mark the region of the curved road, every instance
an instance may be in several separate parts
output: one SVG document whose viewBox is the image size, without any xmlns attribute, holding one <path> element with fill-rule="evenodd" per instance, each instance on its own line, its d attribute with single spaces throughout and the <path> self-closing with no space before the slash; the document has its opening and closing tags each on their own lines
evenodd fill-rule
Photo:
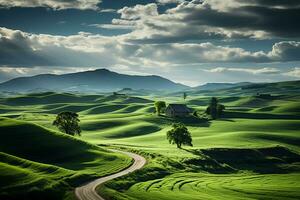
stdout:
<svg viewBox="0 0 300 200">
<path fill-rule="evenodd" d="M 139 169 L 143 167 L 146 163 L 146 159 L 140 155 L 129 152 L 127 152 L 116 150 L 110 150 L 115 152 L 122 153 L 131 157 L 134 159 L 134 163 L 128 168 L 115 174 L 99 178 L 86 184 L 76 188 L 75 191 L 76 197 L 80 200 L 105 200 L 104 198 L 99 195 L 96 191 L 96 187 L 99 185 L 104 183 L 108 181 L 127 174 Z"/>
</svg>

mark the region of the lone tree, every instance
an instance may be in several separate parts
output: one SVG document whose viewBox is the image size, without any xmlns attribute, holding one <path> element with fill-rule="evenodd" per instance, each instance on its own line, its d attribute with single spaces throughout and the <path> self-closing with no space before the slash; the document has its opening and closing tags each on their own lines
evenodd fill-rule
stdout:
<svg viewBox="0 0 300 200">
<path fill-rule="evenodd" d="M 157 114 L 160 115 L 162 111 L 162 109 L 166 108 L 166 103 L 163 101 L 157 101 L 154 103 L 155 109 Z"/>
<path fill-rule="evenodd" d="M 206 114 L 210 115 L 212 119 L 216 119 L 222 115 L 224 110 L 225 110 L 225 106 L 221 104 L 218 103 L 218 99 L 216 97 L 212 97 L 210 101 L 210 103 L 206 110 Z"/>
<path fill-rule="evenodd" d="M 67 112 L 62 112 L 58 114 L 56 118 L 53 122 L 53 125 L 58 127 L 59 130 L 69 135 L 75 136 L 73 135 L 79 135 L 80 137 L 81 129 L 79 125 L 80 120 L 77 118 L 79 117 L 77 113 L 66 111 Z"/>
<path fill-rule="evenodd" d="M 177 146 L 177 148 L 181 148 L 182 145 L 194 146 L 192 144 L 192 138 L 190 133 L 185 125 L 181 123 L 176 123 L 172 125 L 172 129 L 167 132 L 167 138 L 170 144 L 176 144 Z"/>
</svg>

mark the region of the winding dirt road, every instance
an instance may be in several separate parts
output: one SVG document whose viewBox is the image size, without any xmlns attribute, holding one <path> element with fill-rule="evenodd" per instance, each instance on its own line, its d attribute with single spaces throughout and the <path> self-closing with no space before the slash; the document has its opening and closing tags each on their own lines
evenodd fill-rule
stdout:
<svg viewBox="0 0 300 200">
<path fill-rule="evenodd" d="M 110 150 L 112 151 L 124 154 L 129 156 L 133 158 L 134 159 L 134 163 L 128 168 L 115 174 L 99 178 L 86 184 L 76 188 L 75 191 L 76 197 L 80 200 L 105 200 L 104 198 L 99 195 L 96 191 L 97 186 L 115 178 L 123 176 L 141 168 L 146 164 L 146 159 L 140 155 L 129 152 L 127 152 L 116 150 Z"/>
</svg>

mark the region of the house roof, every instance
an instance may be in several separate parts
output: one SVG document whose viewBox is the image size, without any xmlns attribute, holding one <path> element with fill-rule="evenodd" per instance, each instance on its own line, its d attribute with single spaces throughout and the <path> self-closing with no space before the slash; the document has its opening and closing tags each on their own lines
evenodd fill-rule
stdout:
<svg viewBox="0 0 300 200">
<path fill-rule="evenodd" d="M 191 112 L 189 108 L 184 104 L 170 104 L 169 103 L 168 108 L 173 110 L 175 112 L 183 113 L 187 113 Z"/>
</svg>

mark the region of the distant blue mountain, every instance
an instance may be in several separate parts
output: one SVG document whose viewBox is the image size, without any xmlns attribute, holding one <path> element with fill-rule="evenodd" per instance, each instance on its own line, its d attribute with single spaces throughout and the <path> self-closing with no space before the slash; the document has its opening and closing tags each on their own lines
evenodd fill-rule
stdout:
<svg viewBox="0 0 300 200">
<path fill-rule="evenodd" d="M 237 83 L 206 83 L 206 84 L 195 87 L 193 87 L 193 90 L 215 90 L 231 88 L 236 87 L 248 85 L 253 84 L 250 82 L 241 82 Z"/>
<path fill-rule="evenodd" d="M 181 84 L 175 83 L 169 80 L 159 76 L 151 75 L 147 76 L 131 75 L 120 74 L 115 72 L 110 71 L 106 69 L 96 69 L 98 70 L 66 74 L 59 75 L 49 74 L 43 74 L 30 77 L 24 77 L 16 78 L 0 84 L 0 91 L 21 92 L 26 92 L 38 90 L 41 91 L 45 91 L 49 90 L 54 91 L 97 91 L 101 92 L 114 91 L 119 90 L 125 88 L 130 88 L 136 90 L 142 89 L 146 90 L 167 91 L 177 91 L 189 88 L 189 87 Z"/>
</svg>

